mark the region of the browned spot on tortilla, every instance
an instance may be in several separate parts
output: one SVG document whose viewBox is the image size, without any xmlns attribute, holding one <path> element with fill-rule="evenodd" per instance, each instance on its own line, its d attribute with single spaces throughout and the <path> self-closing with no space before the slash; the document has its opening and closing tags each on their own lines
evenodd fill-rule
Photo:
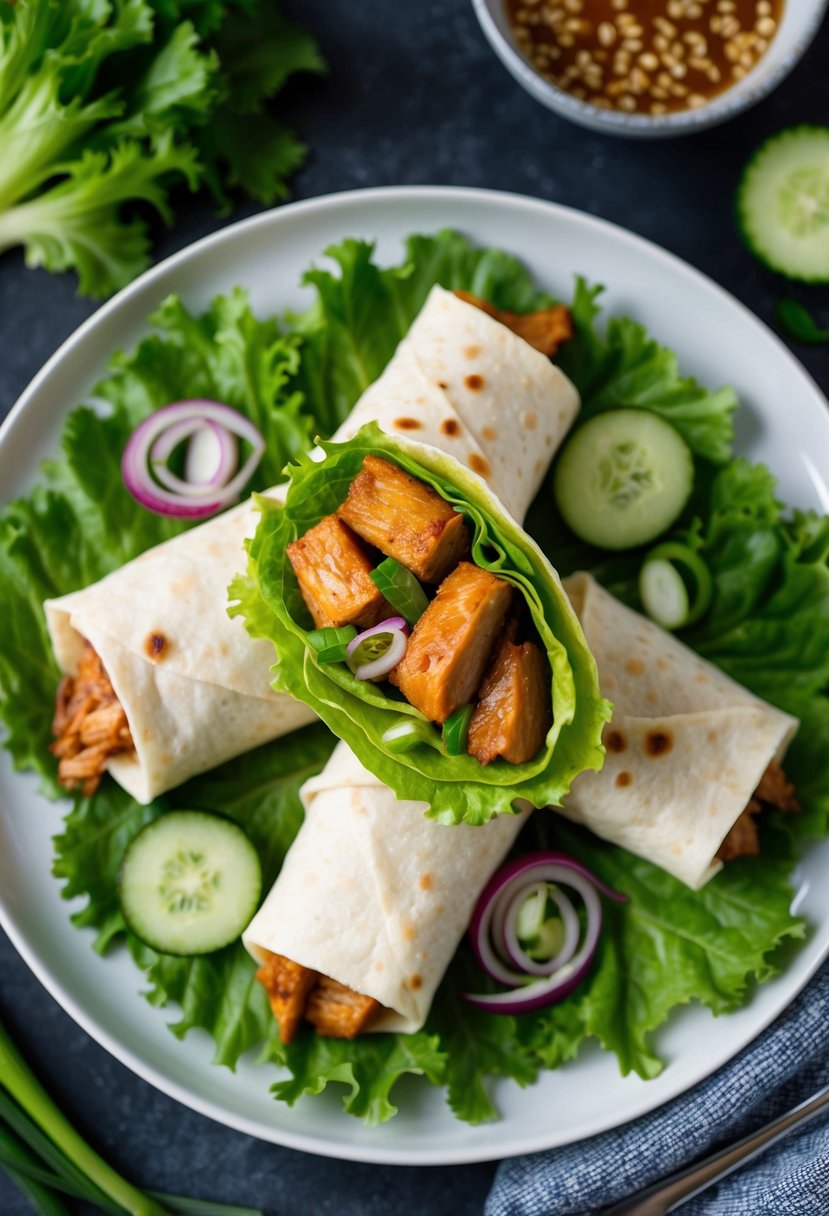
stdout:
<svg viewBox="0 0 829 1216">
<path fill-rule="evenodd" d="M 218 647 L 219 653 L 224 657 L 228 657 L 230 650 L 229 645 L 225 642 L 221 642 Z"/>
<path fill-rule="evenodd" d="M 154 662 L 160 662 L 165 657 L 170 645 L 169 641 L 163 633 L 153 632 L 146 637 L 144 644 L 144 650 L 146 655 Z"/>
<path fill-rule="evenodd" d="M 450 418 L 443 421 L 440 426 L 440 429 L 442 433 L 450 437 L 458 435 L 460 431 L 460 425 L 458 421 Z"/>
<path fill-rule="evenodd" d="M 608 730 L 605 740 L 605 746 L 608 751 L 614 753 L 621 753 L 627 746 L 625 736 L 619 730 Z"/>
<path fill-rule="evenodd" d="M 402 417 L 395 420 L 393 424 L 397 429 L 410 430 L 420 429 L 422 425 L 419 420 L 409 417 Z"/>
<path fill-rule="evenodd" d="M 470 468 L 481 476 L 485 478 L 489 476 L 491 472 L 491 468 L 487 460 L 474 452 L 469 456 L 468 463 Z"/>
<path fill-rule="evenodd" d="M 423 979 L 417 972 L 410 977 L 408 984 L 410 988 L 415 991 L 421 988 L 423 984 Z"/>
<path fill-rule="evenodd" d="M 659 670 L 666 670 L 670 665 L 670 660 L 666 657 L 659 657 L 656 661 L 656 665 Z"/>
<path fill-rule="evenodd" d="M 465 346 L 463 353 L 466 358 L 471 359 L 477 358 L 481 352 L 480 346 L 476 344 L 472 344 L 466 347 Z"/>
<path fill-rule="evenodd" d="M 441 390 L 445 390 L 449 388 L 448 382 L 442 381 L 444 380 L 440 380 L 436 382 L 437 387 L 441 389 Z"/>
<path fill-rule="evenodd" d="M 524 427 L 529 430 L 534 430 L 537 425 L 537 416 L 533 411 L 525 410 L 520 414 L 520 420 Z"/>
<path fill-rule="evenodd" d="M 646 693 L 646 701 L 650 704 L 654 706 L 658 704 L 659 700 L 657 693 L 651 690 Z"/>
<path fill-rule="evenodd" d="M 403 936 L 408 941 L 414 941 L 417 935 L 416 929 L 412 923 L 407 921 L 403 925 Z"/>
<path fill-rule="evenodd" d="M 641 675 L 645 670 L 645 665 L 639 658 L 630 658 L 625 665 L 625 669 L 630 675 L 635 676 Z"/>
<path fill-rule="evenodd" d="M 631 784 L 633 780 L 633 777 L 631 773 L 627 771 L 620 771 L 615 780 L 615 784 L 620 787 L 625 787 Z"/>
<path fill-rule="evenodd" d="M 646 735 L 645 745 L 645 749 L 648 754 L 653 757 L 663 756 L 672 750 L 673 744 L 673 738 L 671 733 L 666 730 L 652 730 Z"/>
<path fill-rule="evenodd" d="M 706 672 L 702 671 L 695 674 L 695 681 L 702 684 L 710 682 L 710 676 Z"/>
<path fill-rule="evenodd" d="M 497 433 L 493 427 L 489 426 L 484 426 L 482 429 L 482 438 L 489 442 L 494 442 L 497 438 Z"/>
<path fill-rule="evenodd" d="M 384 963 L 381 961 L 376 961 L 373 965 L 373 969 L 378 972 L 382 972 L 384 969 Z"/>
<path fill-rule="evenodd" d="M 477 373 L 473 373 L 466 376 L 464 382 L 466 387 L 471 391 L 479 391 L 484 387 L 485 383 L 484 377 Z"/>
<path fill-rule="evenodd" d="M 421 875 L 419 879 L 419 885 L 422 890 L 431 890 L 434 885 L 433 875 L 427 872 Z"/>
<path fill-rule="evenodd" d="M 718 735 L 716 731 L 712 729 L 713 730 L 709 730 L 707 737 L 709 743 L 715 746 L 718 742 Z"/>
<path fill-rule="evenodd" d="M 552 436 L 548 435 L 545 438 L 545 446 L 549 448 L 553 444 Z"/>
</svg>

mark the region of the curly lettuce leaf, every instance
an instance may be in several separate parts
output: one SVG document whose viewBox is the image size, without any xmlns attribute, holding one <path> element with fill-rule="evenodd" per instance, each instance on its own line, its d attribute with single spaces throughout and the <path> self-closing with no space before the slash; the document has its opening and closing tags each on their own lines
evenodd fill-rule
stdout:
<svg viewBox="0 0 829 1216">
<path fill-rule="evenodd" d="M 148 265 L 150 245 L 149 230 L 139 207 L 145 204 L 167 223 L 171 220 L 171 191 L 184 181 L 192 191 L 205 182 L 226 203 L 225 185 L 240 188 L 266 204 L 285 194 L 287 180 L 304 158 L 306 148 L 265 110 L 293 74 L 324 70 L 312 36 L 284 19 L 275 4 L 257 0 L 104 0 L 0 0 L 0 250 L 23 245 L 27 264 L 55 271 L 77 269 L 80 293 L 100 297 L 117 290 Z"/>
<path fill-rule="evenodd" d="M 718 464 L 724 464 L 731 455 L 733 440 L 733 413 L 737 405 L 736 395 L 731 388 L 721 388 L 712 392 L 680 373 L 676 354 L 658 343 L 641 324 L 626 316 L 610 316 L 601 332 L 595 322 L 601 311 L 596 301 L 604 289 L 590 286 L 579 276 L 571 308 L 574 330 L 574 338 L 563 347 L 556 361 L 579 387 L 582 397 L 582 422 L 605 410 L 623 407 L 646 409 L 658 414 L 675 426 L 695 454 Z"/>
<path fill-rule="evenodd" d="M 444 230 L 433 236 L 412 236 L 406 241 L 404 258 L 400 266 L 380 267 L 374 259 L 374 244 L 350 238 L 324 251 L 336 265 L 336 272 L 315 266 L 306 272 L 302 281 L 315 289 L 315 301 L 305 313 L 290 318 L 293 327 L 304 339 L 303 356 L 296 386 L 312 404 L 323 436 L 330 436 L 348 416 L 361 394 L 380 375 L 436 283 L 449 290 L 467 290 L 499 307 L 525 313 L 552 303 L 551 297 L 538 291 L 527 269 L 515 258 L 499 250 L 477 248 L 458 232 Z"/>
<path fill-rule="evenodd" d="M 247 617 L 248 630 L 262 630 L 262 603 L 272 612 L 265 635 L 275 647 L 274 687 L 306 702 L 380 779 L 400 797 L 429 803 L 429 816 L 442 822 L 483 824 L 498 813 L 512 813 L 516 798 L 526 798 L 535 806 L 558 805 L 578 773 L 602 764 L 601 730 L 610 710 L 599 694 L 596 667 L 571 608 L 549 564 L 481 482 L 450 457 L 429 448 L 389 438 L 372 423 L 345 444 L 323 444 L 327 459 L 319 463 L 306 458 L 290 469 L 291 484 L 283 509 L 265 511 L 250 549 L 249 577 L 236 582 L 230 594 L 240 600 L 230 613 Z M 405 701 L 391 699 L 382 688 L 356 678 L 344 664 L 319 664 L 317 653 L 307 642 L 308 618 L 285 548 L 341 504 L 366 455 L 380 454 L 432 487 L 470 521 L 473 531 L 472 556 L 475 563 L 516 586 L 525 601 L 551 668 L 552 725 L 539 756 L 518 766 L 498 760 L 484 767 L 468 754 L 449 756 L 425 744 L 401 755 L 392 754 L 383 742 L 384 732 L 407 716 L 425 721 L 419 711 Z"/>
</svg>

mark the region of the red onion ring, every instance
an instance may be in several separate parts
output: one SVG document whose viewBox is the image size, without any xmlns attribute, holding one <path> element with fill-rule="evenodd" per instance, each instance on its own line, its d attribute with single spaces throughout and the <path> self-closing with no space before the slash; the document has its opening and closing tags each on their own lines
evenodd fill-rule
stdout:
<svg viewBox="0 0 829 1216">
<path fill-rule="evenodd" d="M 627 897 L 609 888 L 580 863 L 566 855 L 553 852 L 539 852 L 522 856 L 508 863 L 493 876 L 478 901 L 470 928 L 471 945 L 480 966 L 492 978 L 511 987 L 513 991 L 490 994 L 465 993 L 463 999 L 490 1012 L 508 1014 L 531 1012 L 563 999 L 585 978 L 594 957 L 602 926 L 602 910 L 598 892 L 617 902 L 624 902 Z M 565 941 L 553 959 L 541 963 L 530 958 L 520 944 L 517 934 L 517 918 L 524 900 L 542 884 L 557 884 L 549 893 L 561 913 L 565 928 Z M 586 932 L 579 946 L 580 928 L 577 914 L 568 896 L 556 888 L 560 885 L 571 888 L 581 896 L 587 915 Z M 526 983 L 529 976 L 539 976 L 534 982 Z"/>
<path fill-rule="evenodd" d="M 155 411 L 136 428 L 125 447 L 121 464 L 122 477 L 129 494 L 153 513 L 185 518 L 206 518 L 236 501 L 260 461 L 265 449 L 264 439 L 256 427 L 237 411 L 221 403 L 198 399 L 175 403 Z M 218 445 L 217 455 L 208 477 L 195 468 L 195 460 L 188 461 L 188 476 L 184 480 L 173 474 L 166 462 L 178 444 L 189 438 L 192 445 L 198 434 L 207 429 L 215 435 Z M 247 443 L 252 449 L 239 469 L 238 439 Z"/>
<path fill-rule="evenodd" d="M 384 653 L 375 659 L 357 666 L 353 671 L 357 678 L 363 680 L 374 680 L 381 679 L 399 663 L 406 651 L 410 629 L 403 617 L 392 617 L 358 634 L 347 646 L 347 655 L 351 657 L 364 641 L 377 634 L 390 634 L 389 646 Z"/>
</svg>

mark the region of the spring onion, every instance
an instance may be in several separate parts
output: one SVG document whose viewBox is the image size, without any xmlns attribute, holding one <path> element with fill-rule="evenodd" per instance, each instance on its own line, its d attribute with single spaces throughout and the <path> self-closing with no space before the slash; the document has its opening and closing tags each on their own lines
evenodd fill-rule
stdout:
<svg viewBox="0 0 829 1216">
<path fill-rule="evenodd" d="M 45 1091 L 26 1064 L 0 1022 L 0 1164 L 26 1194 L 40 1216 L 68 1216 L 68 1209 L 59 1197 L 63 1195 L 79 1199 L 112 1216 L 167 1216 L 177 1212 L 197 1216 L 262 1216 L 261 1212 L 251 1209 L 141 1191 L 113 1170 L 78 1134 Z"/>
<path fill-rule="evenodd" d="M 411 572 L 394 558 L 387 558 L 369 573 L 371 579 L 387 601 L 403 616 L 410 626 L 414 626 L 427 607 L 429 601 L 419 582 Z"/>
<path fill-rule="evenodd" d="M 307 635 L 308 644 L 316 651 L 317 661 L 321 664 L 327 664 L 346 661 L 348 645 L 357 637 L 357 629 L 353 626 L 327 627 L 310 631 Z"/>
<path fill-rule="evenodd" d="M 474 709 L 473 705 L 467 704 L 454 711 L 446 720 L 443 726 L 443 737 L 447 754 L 453 756 L 466 754 L 469 725 Z"/>
<path fill-rule="evenodd" d="M 673 630 L 693 624 L 708 610 L 713 594 L 713 582 L 711 574 L 703 559 L 690 547 L 678 542 L 666 542 L 657 546 L 647 555 L 639 575 L 639 594 L 644 609 L 648 616 L 665 629 Z"/>
<path fill-rule="evenodd" d="M 439 750 L 440 746 L 439 736 L 434 728 L 427 722 L 419 718 L 406 717 L 385 730 L 382 736 L 382 741 L 388 751 L 392 754 L 402 754 L 422 745 L 427 745 Z"/>
</svg>

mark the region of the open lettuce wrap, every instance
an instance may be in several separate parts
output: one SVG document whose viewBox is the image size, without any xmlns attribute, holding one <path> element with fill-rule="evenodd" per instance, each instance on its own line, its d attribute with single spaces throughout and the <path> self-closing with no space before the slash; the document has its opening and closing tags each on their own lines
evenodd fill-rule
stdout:
<svg viewBox="0 0 829 1216">
<path fill-rule="evenodd" d="M 290 470 L 290 484 L 283 509 L 262 499 L 262 518 L 250 546 L 249 577 L 230 588 L 239 601 L 230 611 L 243 615 L 252 634 L 269 637 L 275 647 L 274 687 L 306 703 L 349 745 L 363 765 L 402 799 L 427 802 L 429 816 L 442 822 L 483 824 L 499 813 L 510 812 L 517 797 L 537 806 L 559 805 L 577 774 L 602 765 L 601 731 L 610 709 L 600 695 L 595 663 L 555 570 L 479 476 L 433 447 L 386 435 L 371 423 L 344 444 L 322 444 L 322 459 L 303 457 Z M 344 663 L 322 663 L 308 636 L 313 624 L 286 551 L 289 545 L 339 508 L 367 456 L 381 457 L 429 487 L 464 517 L 471 531 L 471 561 L 515 587 L 522 599 L 549 665 L 553 720 L 539 753 L 531 760 L 514 765 L 498 758 L 485 767 L 469 754 L 448 755 L 440 734 L 417 709 L 388 687 L 357 678 Z M 396 752 L 387 732 L 407 721 L 420 723 L 422 741 L 408 751 Z"/>
</svg>

